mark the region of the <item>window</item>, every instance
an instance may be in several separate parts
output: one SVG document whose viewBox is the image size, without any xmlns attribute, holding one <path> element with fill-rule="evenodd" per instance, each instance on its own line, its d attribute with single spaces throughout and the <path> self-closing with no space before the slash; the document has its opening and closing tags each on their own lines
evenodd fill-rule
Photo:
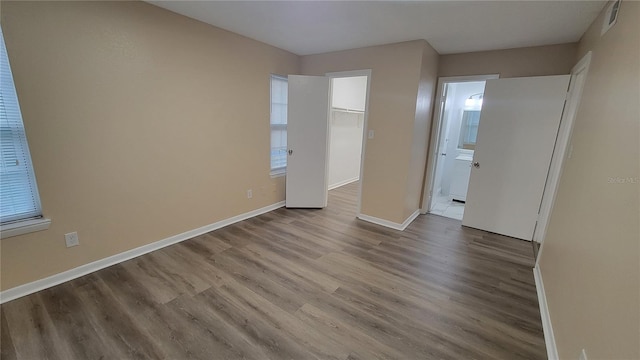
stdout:
<svg viewBox="0 0 640 360">
<path fill-rule="evenodd" d="M 458 148 L 465 149 L 474 150 L 475 148 L 479 124 L 480 114 L 481 112 L 478 110 L 463 110 L 462 124 Z"/>
<path fill-rule="evenodd" d="M 6 236 L 5 231 L 12 232 L 17 227 L 7 225 L 38 218 L 42 216 L 39 196 L 32 165 L 23 123 L 6 49 L 3 35 L 0 29 L 0 170 L 0 225 L 2 225 L 2 238 L 19 234 L 16 233 Z M 35 230 L 31 229 L 22 233 Z"/>
<path fill-rule="evenodd" d="M 287 153 L 287 107 L 288 85 L 287 78 L 279 76 L 271 75 L 271 95 L 270 118 L 271 145 L 270 160 L 271 175 L 275 175 L 284 174 L 286 169 Z"/>
</svg>

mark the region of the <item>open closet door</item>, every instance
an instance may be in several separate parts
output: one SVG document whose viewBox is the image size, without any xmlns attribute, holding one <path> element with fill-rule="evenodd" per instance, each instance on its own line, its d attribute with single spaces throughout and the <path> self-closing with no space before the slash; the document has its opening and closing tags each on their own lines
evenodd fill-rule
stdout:
<svg viewBox="0 0 640 360">
<path fill-rule="evenodd" d="M 463 219 L 463 225 L 526 240 L 532 240 L 551 159 L 565 102 L 570 75 L 487 80 L 482 109 Z"/>
<path fill-rule="evenodd" d="M 322 208 L 327 206 L 328 187 L 327 182 L 328 147 L 329 124 L 330 90 L 330 77 L 288 75 L 288 105 L 287 138 L 288 150 L 286 184 L 286 208 Z"/>
</svg>

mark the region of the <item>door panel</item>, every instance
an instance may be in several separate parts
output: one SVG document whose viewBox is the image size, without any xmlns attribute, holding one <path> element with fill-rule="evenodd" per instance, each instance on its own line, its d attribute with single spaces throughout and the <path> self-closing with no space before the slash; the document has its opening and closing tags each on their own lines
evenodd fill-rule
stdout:
<svg viewBox="0 0 640 360">
<path fill-rule="evenodd" d="M 438 112 L 440 118 L 436 120 L 439 125 L 439 133 L 436 139 L 437 141 L 437 151 L 434 157 L 435 162 L 435 166 L 433 178 L 434 183 L 431 190 L 431 194 L 429 206 L 429 212 L 433 209 L 436 203 L 435 199 L 437 199 L 441 194 L 440 193 L 442 185 L 443 170 L 446 159 L 446 155 L 448 140 L 446 137 L 448 132 L 448 122 L 445 113 L 448 89 L 449 84 L 443 84 L 443 95 L 441 100 L 439 103 L 440 108 Z"/>
<path fill-rule="evenodd" d="M 287 141 L 289 152 L 287 159 L 286 192 L 286 207 L 301 208 L 322 208 L 327 206 L 327 178 L 330 90 L 330 78 L 325 77 L 290 75 L 288 79 L 288 108 Z"/>
<path fill-rule="evenodd" d="M 472 168 L 463 220 L 463 225 L 531 241 L 533 235 L 565 100 L 570 75 L 553 76 L 488 80 L 486 84 L 474 160 L 480 166 Z"/>
</svg>

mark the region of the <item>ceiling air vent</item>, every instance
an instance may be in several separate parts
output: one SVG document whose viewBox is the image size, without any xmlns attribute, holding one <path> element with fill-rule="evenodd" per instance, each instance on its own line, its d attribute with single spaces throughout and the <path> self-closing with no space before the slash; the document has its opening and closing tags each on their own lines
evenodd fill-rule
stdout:
<svg viewBox="0 0 640 360">
<path fill-rule="evenodd" d="M 609 4 L 603 21 L 603 26 L 601 32 L 601 36 L 605 34 L 609 29 L 615 25 L 620 10 L 621 0 L 615 0 Z"/>
</svg>

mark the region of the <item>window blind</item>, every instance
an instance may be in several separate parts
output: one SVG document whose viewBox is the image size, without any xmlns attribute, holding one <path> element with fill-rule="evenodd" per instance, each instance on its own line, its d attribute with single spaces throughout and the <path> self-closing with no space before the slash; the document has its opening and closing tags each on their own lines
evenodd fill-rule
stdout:
<svg viewBox="0 0 640 360">
<path fill-rule="evenodd" d="M 5 45 L 4 36 L 0 28 L 0 162 L 0 223 L 7 223 L 41 216 L 40 202 L 21 114 Z"/>
<path fill-rule="evenodd" d="M 270 117 L 271 139 L 271 173 L 285 170 L 287 158 L 287 107 L 288 85 L 287 78 L 273 75 L 271 77 L 271 106 Z"/>
</svg>

